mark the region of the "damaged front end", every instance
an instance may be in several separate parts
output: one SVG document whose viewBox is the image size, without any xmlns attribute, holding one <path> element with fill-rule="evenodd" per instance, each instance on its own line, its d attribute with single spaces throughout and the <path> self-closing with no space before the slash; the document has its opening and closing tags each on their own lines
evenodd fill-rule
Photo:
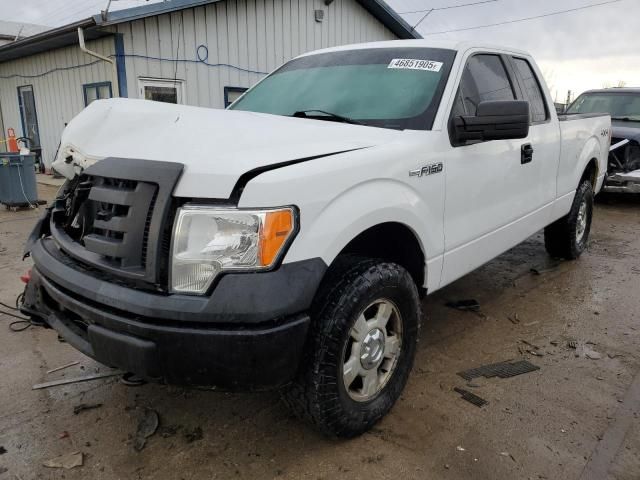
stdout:
<svg viewBox="0 0 640 480">
<path fill-rule="evenodd" d="M 608 172 L 604 187 L 604 191 L 608 192 L 627 193 L 640 193 L 640 141 L 636 138 L 616 138 L 614 136 L 610 150 L 608 164 Z"/>
</svg>

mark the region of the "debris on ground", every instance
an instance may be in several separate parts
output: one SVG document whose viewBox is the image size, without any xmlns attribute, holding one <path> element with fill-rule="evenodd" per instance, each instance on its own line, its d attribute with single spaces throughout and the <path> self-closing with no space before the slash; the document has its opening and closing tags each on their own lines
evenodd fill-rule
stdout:
<svg viewBox="0 0 640 480">
<path fill-rule="evenodd" d="M 7 472 L 9 470 L 5 467 L 0 467 L 0 475 L 1 475 Z"/>
<path fill-rule="evenodd" d="M 469 382 L 475 378 L 483 376 L 487 378 L 497 377 L 502 378 L 508 378 L 535 371 L 541 368 L 525 360 L 512 362 L 508 361 L 487 365 L 457 373 L 460 376 Z"/>
<path fill-rule="evenodd" d="M 123 372 L 119 371 L 113 371 L 111 372 L 99 373 L 76 378 L 57 380 L 49 382 L 33 385 L 32 390 L 35 390 L 70 384 L 84 382 L 104 378 L 110 377 L 123 374 Z"/>
<path fill-rule="evenodd" d="M 554 265 L 548 268 L 530 268 L 530 272 L 534 275 L 540 275 L 554 271 L 558 268 L 558 265 Z"/>
<path fill-rule="evenodd" d="M 2 455 L 6 453 L 7 453 L 7 451 L 5 447 L 4 446 L 0 446 L 0 455 Z"/>
<path fill-rule="evenodd" d="M 184 433 L 184 437 L 188 444 L 202 439 L 203 437 L 203 432 L 201 427 L 195 427 L 194 429 L 190 430 L 186 430 Z"/>
<path fill-rule="evenodd" d="M 76 416 L 77 415 L 83 411 L 95 409 L 102 407 L 103 403 L 89 404 L 81 403 L 73 408 L 73 412 Z"/>
<path fill-rule="evenodd" d="M 84 460 L 84 456 L 82 452 L 75 452 L 68 454 L 64 455 L 45 461 L 42 465 L 48 468 L 56 468 L 71 469 L 76 467 L 83 466 Z"/>
<path fill-rule="evenodd" d="M 81 362 L 77 361 L 75 361 L 70 363 L 69 363 L 55 368 L 47 371 L 46 373 L 49 374 L 60 371 L 65 369 L 79 364 Z"/>
<path fill-rule="evenodd" d="M 480 408 L 488 404 L 489 402 L 475 394 L 467 390 L 456 387 L 455 386 L 454 391 L 460 394 L 462 399 Z"/>
<path fill-rule="evenodd" d="M 181 427 L 177 425 L 171 425 L 167 426 L 163 426 L 159 428 L 159 433 L 163 438 L 168 438 L 173 436 L 177 434 L 178 431 Z"/>
<path fill-rule="evenodd" d="M 68 431 L 63 431 L 58 435 L 58 439 L 62 439 L 69 438 L 70 435 Z"/>
<path fill-rule="evenodd" d="M 592 343 L 576 340 L 568 340 L 568 347 L 576 350 L 575 356 L 581 358 L 587 358 L 593 360 L 598 360 L 602 358 L 602 354 L 598 352 L 591 347 Z"/>
<path fill-rule="evenodd" d="M 147 383 L 143 378 L 131 372 L 127 372 L 122 375 L 120 379 L 120 383 L 124 385 L 134 387 L 143 385 Z"/>
<path fill-rule="evenodd" d="M 516 313 L 512 316 L 509 316 L 507 317 L 509 321 L 515 325 L 516 324 L 520 323 L 520 321 L 518 313 Z"/>
<path fill-rule="evenodd" d="M 461 446 L 457 446 L 456 449 L 458 451 L 460 451 L 463 452 L 467 450 L 465 448 Z"/>
<path fill-rule="evenodd" d="M 144 449 L 147 439 L 156 433 L 159 426 L 159 415 L 155 410 L 146 408 L 144 415 L 138 424 L 134 445 L 134 449 L 139 452 Z"/>
<path fill-rule="evenodd" d="M 513 455 L 508 452 L 504 451 L 506 452 L 500 452 L 499 455 L 504 457 L 508 457 L 509 458 L 515 462 L 517 462 L 516 461 Z"/>
<path fill-rule="evenodd" d="M 451 301 L 444 304 L 448 307 L 461 311 L 466 311 L 479 312 L 480 308 L 480 305 L 478 301 L 473 299 L 469 299 L 467 300 Z"/>
</svg>

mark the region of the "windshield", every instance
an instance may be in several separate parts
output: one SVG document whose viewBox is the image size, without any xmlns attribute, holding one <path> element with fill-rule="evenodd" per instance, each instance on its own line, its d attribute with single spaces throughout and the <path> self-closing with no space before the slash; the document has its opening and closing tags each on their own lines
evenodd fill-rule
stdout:
<svg viewBox="0 0 640 480">
<path fill-rule="evenodd" d="M 612 93 L 587 93 L 580 96 L 568 109 L 566 113 L 609 113 L 614 118 L 635 120 L 640 121 L 640 93 Z"/>
<path fill-rule="evenodd" d="M 453 50 L 425 48 L 385 48 L 342 51 L 312 55 L 292 60 L 266 78 L 228 108 L 235 110 L 242 110 L 288 116 L 301 116 L 319 120 L 342 121 L 395 129 L 430 129 L 432 125 L 455 55 Z"/>
</svg>

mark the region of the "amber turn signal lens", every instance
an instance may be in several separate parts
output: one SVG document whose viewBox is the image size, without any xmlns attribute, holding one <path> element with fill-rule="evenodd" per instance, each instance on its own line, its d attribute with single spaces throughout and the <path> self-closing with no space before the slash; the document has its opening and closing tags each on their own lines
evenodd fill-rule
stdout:
<svg viewBox="0 0 640 480">
<path fill-rule="evenodd" d="M 293 230 L 293 212 L 290 210 L 281 210 L 279 211 L 267 212 L 265 218 L 260 237 L 259 259 L 262 266 L 269 266 L 274 262 L 283 246 Z"/>
</svg>

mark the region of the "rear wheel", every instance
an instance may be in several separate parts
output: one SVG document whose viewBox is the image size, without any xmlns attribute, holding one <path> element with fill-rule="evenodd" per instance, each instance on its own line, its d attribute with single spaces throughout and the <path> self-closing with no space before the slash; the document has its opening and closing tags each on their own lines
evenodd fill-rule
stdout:
<svg viewBox="0 0 640 480">
<path fill-rule="evenodd" d="M 579 257 L 586 248 L 590 232 L 593 213 L 594 196 L 592 186 L 589 181 L 584 180 L 578 188 L 569 214 L 568 214 L 545 228 L 545 246 L 547 251 L 551 256 L 563 258 L 571 260 Z"/>
<path fill-rule="evenodd" d="M 412 366 L 416 348 L 420 310 L 418 291 L 412 278 L 406 270 L 397 264 L 358 258 L 349 258 L 340 260 L 319 294 L 312 312 L 312 325 L 304 362 L 295 381 L 284 393 L 284 400 L 298 416 L 310 422 L 327 434 L 342 437 L 351 437 L 364 433 L 390 410 L 402 392 Z"/>
</svg>

